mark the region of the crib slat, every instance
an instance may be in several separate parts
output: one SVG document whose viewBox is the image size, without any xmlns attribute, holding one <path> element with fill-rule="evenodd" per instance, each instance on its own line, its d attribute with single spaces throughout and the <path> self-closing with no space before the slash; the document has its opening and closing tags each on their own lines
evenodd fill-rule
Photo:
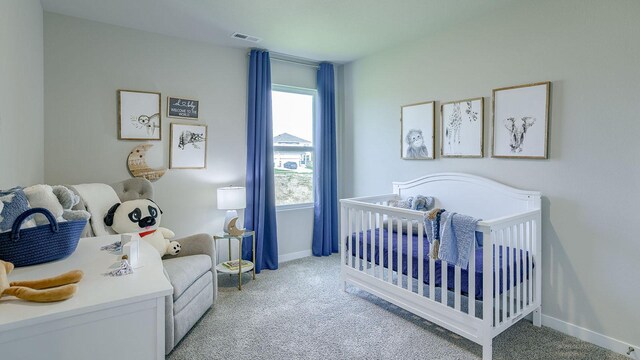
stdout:
<svg viewBox="0 0 640 360">
<path fill-rule="evenodd" d="M 394 218 L 388 218 L 387 235 L 387 254 L 388 252 L 387 259 L 387 281 L 392 284 L 393 278 L 393 261 L 392 257 L 393 251 L 392 252 L 393 246 L 392 242 L 393 232 L 393 224 Z"/>
<path fill-rule="evenodd" d="M 375 251 L 377 242 L 377 232 L 379 228 L 378 217 L 378 212 L 371 212 L 371 251 L 371 256 L 370 260 L 371 266 L 371 274 L 373 277 L 377 277 L 376 272 L 376 258 Z"/>
<path fill-rule="evenodd" d="M 502 267 L 501 271 L 502 275 L 502 321 L 505 322 L 507 313 L 508 306 L 507 301 L 506 295 L 507 297 L 507 264 L 506 260 L 507 258 L 506 239 L 506 235 L 503 230 L 503 235 L 501 243 L 502 243 Z"/>
<path fill-rule="evenodd" d="M 408 219 L 406 220 L 407 228 L 407 288 L 409 291 L 413 291 L 412 283 L 413 283 L 412 253 L 413 225 L 413 221 Z"/>
<path fill-rule="evenodd" d="M 402 228 L 402 224 L 403 220 L 400 218 L 398 218 L 397 225 L 397 267 L 396 271 L 397 281 L 397 285 L 402 288 L 403 287 L 402 276 L 402 239 L 403 235 Z"/>
<path fill-rule="evenodd" d="M 378 244 L 378 278 L 382 280 L 384 276 L 383 273 L 383 252 L 384 254 L 383 237 L 384 230 L 383 213 L 377 213 L 378 217 L 378 224 L 379 232 L 377 246 Z"/>
<path fill-rule="evenodd" d="M 455 266 L 454 279 L 454 306 L 457 311 L 460 311 L 461 295 L 461 269 L 459 266 Z"/>
<path fill-rule="evenodd" d="M 361 210 L 357 210 L 356 213 L 356 235 L 355 250 L 356 248 L 355 259 L 356 263 L 355 266 L 356 270 L 360 271 L 361 262 L 360 249 L 360 243 L 363 237 L 364 237 L 362 233 L 362 215 L 363 211 Z"/>
<path fill-rule="evenodd" d="M 428 258 L 429 262 L 429 298 L 434 301 L 436 301 L 435 290 L 435 264 L 436 260 L 430 257 Z M 430 240 L 433 241 L 433 239 Z"/>
<path fill-rule="evenodd" d="M 499 326 L 499 313 L 500 309 L 499 298 L 499 255 L 500 255 L 499 250 L 500 239 L 502 234 L 502 230 L 500 230 L 495 237 L 493 253 L 494 253 L 494 265 L 493 269 L 494 279 L 494 326 Z"/>
<path fill-rule="evenodd" d="M 533 225 L 532 221 L 527 221 L 527 250 L 528 272 L 528 305 L 533 305 L 533 268 L 532 255 L 533 247 L 532 249 L 533 236 L 532 238 Z"/>
<path fill-rule="evenodd" d="M 369 218 L 370 240 L 370 248 L 369 257 L 370 275 L 375 277 L 375 240 L 375 213 L 369 212 Z"/>
<path fill-rule="evenodd" d="M 424 234 L 423 223 L 418 221 L 418 265 L 417 263 L 418 269 L 418 293 L 420 296 L 424 296 L 424 286 L 423 281 L 424 273 L 423 275 L 424 269 L 424 237 L 423 239 Z"/>
<path fill-rule="evenodd" d="M 517 275 L 516 282 L 516 311 L 518 314 L 522 312 L 521 293 L 521 264 L 520 266 L 521 258 L 522 241 L 523 231 L 523 224 L 518 225 L 518 238 L 516 242 L 516 277 Z"/>
<path fill-rule="evenodd" d="M 349 208 L 348 208 L 347 212 L 348 212 L 348 253 L 348 265 L 351 269 L 353 266 L 353 258 L 352 254 L 353 248 L 353 235 L 352 237 L 353 229 L 353 209 Z"/>
<path fill-rule="evenodd" d="M 475 277 L 476 271 L 475 273 L 476 266 L 475 261 L 476 245 L 476 241 L 472 241 L 472 249 L 468 267 L 468 306 L 469 312 L 468 312 L 471 316 L 475 317 Z"/>
<path fill-rule="evenodd" d="M 367 244 L 369 235 L 367 232 L 367 230 L 369 226 L 367 222 L 368 218 L 367 213 L 368 212 L 364 211 L 362 213 L 362 235 L 363 233 L 362 242 L 362 271 L 366 274 L 368 269 L 367 262 L 367 253 L 368 249 Z"/>
<path fill-rule="evenodd" d="M 441 260 L 441 301 L 446 307 L 448 303 L 448 264 L 445 260 Z"/>
<path fill-rule="evenodd" d="M 514 282 L 515 280 L 517 284 L 515 276 L 515 267 L 514 263 L 515 257 L 514 250 L 517 237 L 517 234 L 514 227 L 510 227 L 510 231 L 511 235 L 509 241 L 509 252 L 510 256 L 509 259 L 510 275 L 511 273 L 510 280 L 510 293 L 509 291 L 510 299 L 510 316 L 513 317 L 516 312 L 515 307 L 515 292 L 516 286 Z"/>
</svg>

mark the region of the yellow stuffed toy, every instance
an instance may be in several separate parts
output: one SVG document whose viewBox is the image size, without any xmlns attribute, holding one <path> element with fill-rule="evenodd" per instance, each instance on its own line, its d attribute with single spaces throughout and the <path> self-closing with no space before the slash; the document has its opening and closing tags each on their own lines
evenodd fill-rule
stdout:
<svg viewBox="0 0 640 360">
<path fill-rule="evenodd" d="M 14 268 L 14 264 L 0 260 L 0 298 L 6 295 L 13 296 L 23 300 L 43 303 L 61 301 L 71 298 L 77 292 L 77 285 L 74 284 L 81 280 L 83 276 L 83 272 L 79 270 L 74 270 L 51 278 L 29 281 L 21 281 L 9 282 L 8 275 Z"/>
</svg>

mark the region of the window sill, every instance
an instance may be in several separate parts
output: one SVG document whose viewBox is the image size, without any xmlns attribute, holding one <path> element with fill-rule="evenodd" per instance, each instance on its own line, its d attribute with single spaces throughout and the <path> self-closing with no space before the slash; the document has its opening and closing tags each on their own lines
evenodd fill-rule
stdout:
<svg viewBox="0 0 640 360">
<path fill-rule="evenodd" d="M 277 212 L 290 211 L 300 210 L 309 209 L 313 209 L 315 204 L 311 203 L 303 203 L 301 204 L 294 204 L 282 205 L 276 206 L 276 210 Z"/>
</svg>

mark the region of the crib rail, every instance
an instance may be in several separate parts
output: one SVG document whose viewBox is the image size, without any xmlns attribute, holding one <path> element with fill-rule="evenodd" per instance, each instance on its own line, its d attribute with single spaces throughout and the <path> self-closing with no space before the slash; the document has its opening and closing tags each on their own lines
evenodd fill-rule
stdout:
<svg viewBox="0 0 640 360">
<path fill-rule="evenodd" d="M 424 267 L 424 261 L 429 255 L 428 239 L 423 236 L 428 230 L 424 225 L 424 216 L 422 212 L 387 206 L 388 201 L 399 198 L 395 193 L 377 196 L 341 200 L 341 275 L 344 282 L 351 282 L 381 297 L 480 344 L 486 343 L 487 333 L 492 338 L 507 328 L 513 323 L 540 306 L 540 264 L 537 257 L 540 253 L 540 210 L 534 210 L 499 219 L 479 222 L 477 230 L 483 233 L 483 269 L 479 268 L 475 258 L 476 246 L 474 242 L 465 278 L 461 267 L 455 266 L 451 271 L 445 261 L 428 261 L 428 267 Z M 475 274 L 482 271 L 482 300 L 475 301 L 478 285 Z M 393 251 L 394 230 L 397 238 L 397 251 Z M 417 235 L 417 250 L 411 239 Z M 407 242 L 401 241 L 402 234 L 406 234 Z M 452 286 L 447 286 L 451 277 Z"/>
</svg>

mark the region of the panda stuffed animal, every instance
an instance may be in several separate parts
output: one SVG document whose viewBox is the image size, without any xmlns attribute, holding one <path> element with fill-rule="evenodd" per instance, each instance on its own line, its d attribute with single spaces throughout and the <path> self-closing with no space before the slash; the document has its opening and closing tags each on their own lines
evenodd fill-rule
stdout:
<svg viewBox="0 0 640 360">
<path fill-rule="evenodd" d="M 112 228 L 117 234 L 134 233 L 138 233 L 141 238 L 149 243 L 157 249 L 161 257 L 167 254 L 176 255 L 181 251 L 181 246 L 178 242 L 168 240 L 176 235 L 170 230 L 165 228 L 159 227 L 161 218 L 162 212 L 156 203 L 149 199 L 136 199 L 113 205 L 109 210 L 104 219 L 104 223 Z"/>
</svg>

